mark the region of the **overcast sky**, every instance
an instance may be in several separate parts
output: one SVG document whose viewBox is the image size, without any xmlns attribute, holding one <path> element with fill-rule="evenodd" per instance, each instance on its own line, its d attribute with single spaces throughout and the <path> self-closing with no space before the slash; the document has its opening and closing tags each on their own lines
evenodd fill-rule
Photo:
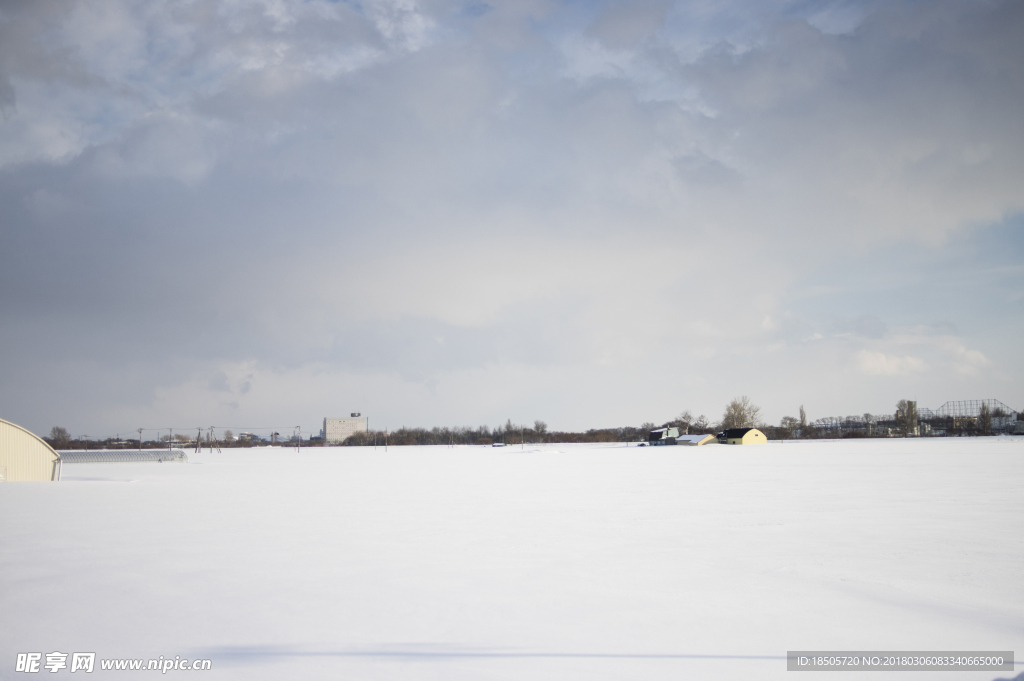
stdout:
<svg viewBox="0 0 1024 681">
<path fill-rule="evenodd" d="M 947 400 L 993 398 L 1024 410 L 1024 2 L 669 1 L 665 2 L 251 1 L 3 0 L 0 14 L 0 416 L 45 435 L 56 424 L 95 438 L 146 427 L 319 428 L 322 418 L 360 411 L 377 427 L 547 422 L 555 430 L 667 421 L 684 409 L 718 419 L 728 399 L 747 394 L 773 423 L 805 406 L 809 417 L 891 412 L 901 397 L 935 409 Z"/>
</svg>

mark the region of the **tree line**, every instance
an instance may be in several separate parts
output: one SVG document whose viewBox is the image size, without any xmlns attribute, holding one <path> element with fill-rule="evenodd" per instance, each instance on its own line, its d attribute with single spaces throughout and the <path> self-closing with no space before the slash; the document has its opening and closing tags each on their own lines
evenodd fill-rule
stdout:
<svg viewBox="0 0 1024 681">
<path fill-rule="evenodd" d="M 451 427 L 415 428 L 403 427 L 393 431 L 370 431 L 355 433 L 342 442 L 342 446 L 425 445 L 487 445 L 500 444 L 513 445 L 547 443 L 587 443 L 636 441 L 642 437 L 646 440 L 647 432 L 641 427 L 625 427 L 594 429 L 580 432 L 564 431 L 551 431 L 544 421 L 534 421 L 533 425 L 514 424 L 510 419 L 502 426 L 492 428 L 485 425 L 477 427 Z"/>
<path fill-rule="evenodd" d="M 487 426 L 471 427 L 400 428 L 394 431 L 370 431 L 353 434 L 340 444 L 344 446 L 400 445 L 469 445 L 563 443 L 646 442 L 651 431 L 660 427 L 677 427 L 689 434 L 707 434 L 730 428 L 754 427 L 760 424 L 760 409 L 746 395 L 735 399 L 728 404 L 721 420 L 713 422 L 704 415 L 694 417 L 688 409 L 674 419 L 659 425 L 649 421 L 639 425 L 592 429 L 584 431 L 550 431 L 544 421 L 534 421 L 533 425 L 515 424 L 509 419 L 504 426 L 493 428 Z"/>
<path fill-rule="evenodd" d="M 728 402 L 720 420 L 713 421 L 704 415 L 695 416 L 688 410 L 659 425 L 652 422 L 631 426 L 591 429 L 584 431 L 551 431 L 544 421 L 537 420 L 531 425 L 513 423 L 510 418 L 503 426 L 411 428 L 403 427 L 393 431 L 367 431 L 354 434 L 341 443 L 329 443 L 316 439 L 301 442 L 303 447 L 337 445 L 347 446 L 464 445 L 631 442 L 646 441 L 651 431 L 659 428 L 678 428 L 684 434 L 714 434 L 732 428 L 758 428 L 771 440 L 797 439 L 914 436 L 938 433 L 953 435 L 988 435 L 993 433 L 993 419 L 1011 416 L 1000 409 L 992 410 L 983 403 L 979 417 L 935 417 L 921 419 L 914 401 L 900 399 L 893 414 L 878 415 L 866 414 L 841 417 L 823 417 L 809 423 L 804 406 L 799 407 L 798 416 L 784 416 L 777 427 L 763 422 L 760 408 L 745 394 Z M 111 439 L 100 441 L 73 439 L 67 429 L 56 426 L 45 440 L 56 449 L 113 448 L 134 448 L 139 446 L 138 441 Z M 199 447 L 250 447 L 258 443 L 291 444 L 293 440 L 282 439 L 274 432 L 268 441 L 243 432 L 237 439 L 230 430 L 225 430 L 218 439 L 211 430 L 199 435 Z M 196 435 L 168 434 L 155 441 L 143 442 L 142 448 L 162 448 L 172 445 L 197 446 Z"/>
</svg>

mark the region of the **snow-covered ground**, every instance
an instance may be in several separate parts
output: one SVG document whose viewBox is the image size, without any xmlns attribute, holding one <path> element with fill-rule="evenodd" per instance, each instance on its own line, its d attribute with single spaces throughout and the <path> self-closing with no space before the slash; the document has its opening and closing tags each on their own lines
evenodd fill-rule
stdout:
<svg viewBox="0 0 1024 681">
<path fill-rule="evenodd" d="M 94 652 L 102 658 L 211 658 L 207 679 L 631 679 L 783 679 L 787 649 L 1012 650 L 1024 658 L 1024 438 L 779 442 L 757 447 L 645 448 L 615 446 L 423 447 L 229 450 L 189 455 L 190 464 L 68 464 L 59 483 L 13 483 L 0 488 L 0 678 L 32 678 L 13 671 L 17 652 Z M 1020 674 L 1015 672 L 881 673 L 841 675 L 880 681 L 888 678 L 984 680 Z M 152 677 L 154 672 L 97 672 L 86 678 Z M 835 673 L 802 673 L 796 679 L 835 678 Z"/>
</svg>

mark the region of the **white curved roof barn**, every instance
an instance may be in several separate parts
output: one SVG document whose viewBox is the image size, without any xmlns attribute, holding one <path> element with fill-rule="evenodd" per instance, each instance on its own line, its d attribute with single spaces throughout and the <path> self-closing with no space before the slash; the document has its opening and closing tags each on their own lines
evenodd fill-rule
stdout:
<svg viewBox="0 0 1024 681">
<path fill-rule="evenodd" d="M 0 419 L 0 481 L 56 481 L 59 470 L 60 455 L 39 437 L 18 425 Z"/>
</svg>

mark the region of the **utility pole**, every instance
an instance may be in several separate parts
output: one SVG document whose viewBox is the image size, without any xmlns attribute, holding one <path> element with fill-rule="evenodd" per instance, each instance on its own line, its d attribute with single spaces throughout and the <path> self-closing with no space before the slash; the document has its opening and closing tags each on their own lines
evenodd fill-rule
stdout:
<svg viewBox="0 0 1024 681">
<path fill-rule="evenodd" d="M 143 428 L 138 428 L 137 431 L 139 434 L 139 450 L 141 453 L 142 447 L 142 438 Z"/>
</svg>

